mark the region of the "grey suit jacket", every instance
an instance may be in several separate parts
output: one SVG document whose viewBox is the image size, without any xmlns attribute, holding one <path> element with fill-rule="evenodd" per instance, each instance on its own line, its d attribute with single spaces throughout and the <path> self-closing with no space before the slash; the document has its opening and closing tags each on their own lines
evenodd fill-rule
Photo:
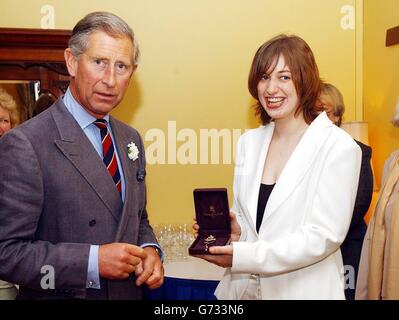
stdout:
<svg viewBox="0 0 399 320">
<path fill-rule="evenodd" d="M 60 99 L 54 105 L 44 112 L 10 131 L 0 141 L 0 278 L 20 285 L 25 298 L 53 298 L 57 297 L 98 299 L 141 299 L 141 289 L 134 285 L 134 274 L 125 280 L 112 281 L 101 278 L 101 290 L 86 289 L 89 250 L 91 244 L 102 244 L 114 242 L 125 242 L 137 245 L 149 242 L 157 243 L 148 219 L 146 209 L 146 187 L 144 181 L 137 181 L 138 170 L 145 170 L 144 145 L 138 132 L 110 116 L 110 120 L 126 183 L 126 197 L 123 205 L 113 181 L 101 159 L 81 128 Z M 41 281 L 46 272 L 43 266 L 53 266 L 55 274 L 55 289 L 42 290 Z M 139 158 L 134 162 L 127 157 L 127 145 L 133 141 L 140 151 Z"/>
</svg>

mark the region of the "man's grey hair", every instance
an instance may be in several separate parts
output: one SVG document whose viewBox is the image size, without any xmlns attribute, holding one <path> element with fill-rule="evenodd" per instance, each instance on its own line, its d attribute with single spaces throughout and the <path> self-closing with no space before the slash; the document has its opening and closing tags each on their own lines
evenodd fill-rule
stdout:
<svg viewBox="0 0 399 320">
<path fill-rule="evenodd" d="M 134 50 L 132 60 L 135 66 L 138 62 L 140 53 L 138 44 L 133 31 L 127 23 L 119 17 L 109 12 L 93 12 L 88 14 L 77 23 L 73 29 L 71 37 L 68 44 L 74 56 L 78 57 L 85 52 L 87 48 L 89 35 L 93 32 L 97 31 L 101 31 L 113 37 L 120 38 L 126 37 L 130 39 L 133 45 Z"/>
</svg>

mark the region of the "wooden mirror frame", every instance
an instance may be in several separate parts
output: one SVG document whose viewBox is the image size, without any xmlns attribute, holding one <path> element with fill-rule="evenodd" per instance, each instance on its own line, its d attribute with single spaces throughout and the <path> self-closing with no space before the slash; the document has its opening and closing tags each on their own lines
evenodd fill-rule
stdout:
<svg viewBox="0 0 399 320">
<path fill-rule="evenodd" d="M 68 42 L 71 35 L 71 30 L 41 29 L 11 28 L 0 28 L 0 80 L 28 80 L 32 81 L 36 80 L 40 80 L 40 92 L 52 95 L 57 98 L 61 95 L 65 93 L 69 83 L 69 77 L 65 63 L 64 56 L 64 51 L 68 46 Z"/>
</svg>

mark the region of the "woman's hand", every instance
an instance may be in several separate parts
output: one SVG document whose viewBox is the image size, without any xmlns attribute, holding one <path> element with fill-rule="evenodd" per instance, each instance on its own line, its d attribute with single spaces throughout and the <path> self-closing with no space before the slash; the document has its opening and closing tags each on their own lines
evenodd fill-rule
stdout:
<svg viewBox="0 0 399 320">
<path fill-rule="evenodd" d="M 223 246 L 213 246 L 208 249 L 211 254 L 205 255 L 196 255 L 194 256 L 200 258 L 224 268 L 233 266 L 232 265 L 233 255 L 233 245 L 227 245 Z"/>
<path fill-rule="evenodd" d="M 233 258 L 233 245 L 229 244 L 224 246 L 211 246 L 209 249 L 209 255 L 194 255 L 194 256 L 215 264 L 222 267 L 231 267 Z M 238 241 L 240 237 L 241 233 L 241 229 L 238 223 L 237 218 L 235 213 L 231 212 L 230 211 L 231 228 L 231 232 L 229 242 L 230 243 L 233 241 Z M 193 228 L 195 232 L 195 238 L 198 236 L 199 226 L 194 218 L 195 223 L 193 224 Z"/>
<path fill-rule="evenodd" d="M 198 236 L 199 228 L 199 224 L 198 226 L 196 218 L 192 219 L 194 220 L 194 223 L 192 227 L 193 227 L 194 231 L 194 237 L 197 238 Z"/>
</svg>

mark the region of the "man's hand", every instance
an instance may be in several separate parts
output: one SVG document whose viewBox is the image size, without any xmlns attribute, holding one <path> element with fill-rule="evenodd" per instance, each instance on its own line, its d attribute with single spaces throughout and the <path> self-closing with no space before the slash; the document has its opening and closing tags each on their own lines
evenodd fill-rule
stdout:
<svg viewBox="0 0 399 320">
<path fill-rule="evenodd" d="M 109 279 L 124 279 L 128 277 L 131 273 L 135 271 L 137 266 L 141 261 L 141 260 L 146 258 L 147 256 L 143 249 L 143 248 L 130 244 L 126 243 L 112 243 L 99 246 L 99 273 L 101 277 Z"/>
<path fill-rule="evenodd" d="M 136 267 L 135 273 L 137 277 L 136 284 L 138 287 L 144 283 L 151 289 L 155 289 L 159 287 L 163 284 L 164 278 L 164 271 L 162 263 L 158 254 L 154 247 L 149 246 L 144 248 L 146 254 L 146 258 Z"/>
</svg>

